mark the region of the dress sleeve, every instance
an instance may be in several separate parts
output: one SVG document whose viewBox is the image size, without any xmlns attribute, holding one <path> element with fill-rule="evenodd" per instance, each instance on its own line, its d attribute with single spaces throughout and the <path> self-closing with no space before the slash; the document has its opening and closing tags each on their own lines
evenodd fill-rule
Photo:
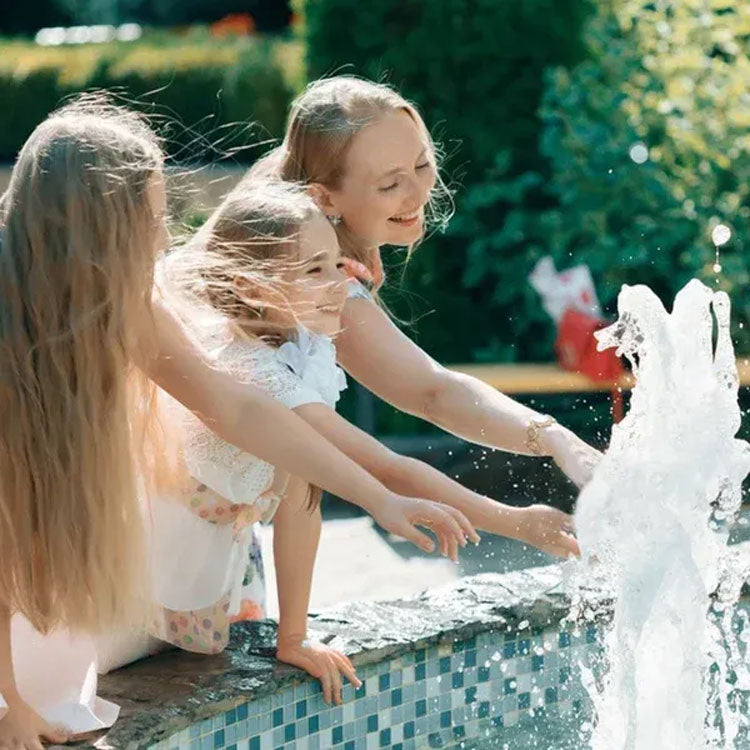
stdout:
<svg viewBox="0 0 750 750">
<path fill-rule="evenodd" d="M 372 295 L 360 281 L 351 277 L 348 281 L 348 290 L 347 299 L 364 299 L 373 301 Z"/>
</svg>

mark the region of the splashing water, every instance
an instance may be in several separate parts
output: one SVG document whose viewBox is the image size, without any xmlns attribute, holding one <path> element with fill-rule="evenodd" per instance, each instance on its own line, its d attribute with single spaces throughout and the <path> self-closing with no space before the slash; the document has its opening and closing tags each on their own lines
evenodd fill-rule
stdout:
<svg viewBox="0 0 750 750">
<path fill-rule="evenodd" d="M 630 360 L 637 382 L 627 417 L 613 428 L 610 448 L 579 500 L 575 521 L 587 562 L 576 573 L 582 576 L 603 575 L 615 589 L 615 612 L 605 646 L 609 671 L 599 689 L 590 688 L 598 719 L 591 743 L 594 750 L 696 750 L 732 748 L 743 724 L 741 692 L 750 689 L 750 674 L 741 659 L 734 607 L 747 572 L 727 544 L 729 527 L 741 504 L 741 482 L 750 469 L 750 445 L 734 438 L 739 428 L 738 379 L 729 329 L 730 305 L 727 295 L 693 281 L 678 293 L 670 315 L 649 288 L 624 286 L 618 298 L 619 321 L 598 334 L 600 349 L 614 347 Z"/>
</svg>

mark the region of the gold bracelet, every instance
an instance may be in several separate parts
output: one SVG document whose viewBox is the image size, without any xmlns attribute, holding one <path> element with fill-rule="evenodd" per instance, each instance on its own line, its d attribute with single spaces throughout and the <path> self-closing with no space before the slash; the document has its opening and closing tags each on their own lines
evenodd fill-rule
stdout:
<svg viewBox="0 0 750 750">
<path fill-rule="evenodd" d="M 543 452 L 539 442 L 540 433 L 544 429 L 556 424 L 556 418 L 547 415 L 542 421 L 530 420 L 527 430 L 527 437 L 525 445 L 533 455 L 540 456 Z"/>
</svg>

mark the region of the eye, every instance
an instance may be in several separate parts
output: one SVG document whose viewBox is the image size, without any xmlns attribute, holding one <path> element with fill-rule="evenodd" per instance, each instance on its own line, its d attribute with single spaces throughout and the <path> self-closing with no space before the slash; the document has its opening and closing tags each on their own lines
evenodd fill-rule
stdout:
<svg viewBox="0 0 750 750">
<path fill-rule="evenodd" d="M 427 168 L 431 166 L 431 162 L 428 161 L 423 164 L 415 166 L 417 170 L 422 170 Z"/>
<path fill-rule="evenodd" d="M 316 274 L 321 272 L 322 268 L 320 266 L 316 266 L 307 270 L 306 274 Z"/>
<path fill-rule="evenodd" d="M 342 261 L 339 261 L 338 263 L 337 261 L 336 268 L 339 270 L 345 269 L 347 264 Z"/>
<path fill-rule="evenodd" d="M 382 187 L 378 189 L 382 192 L 386 192 L 391 191 L 397 187 L 398 187 L 399 183 L 400 182 L 396 181 L 391 184 L 385 187 Z"/>
</svg>

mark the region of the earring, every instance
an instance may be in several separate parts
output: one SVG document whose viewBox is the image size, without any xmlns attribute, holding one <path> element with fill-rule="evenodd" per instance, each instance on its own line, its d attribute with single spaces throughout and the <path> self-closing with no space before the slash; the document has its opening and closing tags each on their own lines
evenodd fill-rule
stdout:
<svg viewBox="0 0 750 750">
<path fill-rule="evenodd" d="M 337 215 L 329 215 L 327 217 L 330 223 L 334 226 L 336 226 L 340 224 L 341 220 L 341 216 Z"/>
</svg>

